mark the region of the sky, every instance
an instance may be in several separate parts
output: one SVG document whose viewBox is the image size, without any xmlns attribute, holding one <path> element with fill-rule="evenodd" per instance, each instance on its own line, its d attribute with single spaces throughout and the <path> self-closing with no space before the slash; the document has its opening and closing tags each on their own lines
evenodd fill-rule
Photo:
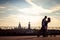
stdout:
<svg viewBox="0 0 60 40">
<path fill-rule="evenodd" d="M 51 18 L 51 22 L 47 25 L 50 27 L 60 27 L 60 0 L 0 0 L 0 26 L 18 26 L 19 22 L 21 23 L 21 26 L 23 26 L 27 27 L 28 26 L 28 22 L 32 23 L 31 24 L 31 28 L 37 28 L 41 27 L 41 22 L 45 15 L 46 16 L 47 16 Z"/>
</svg>

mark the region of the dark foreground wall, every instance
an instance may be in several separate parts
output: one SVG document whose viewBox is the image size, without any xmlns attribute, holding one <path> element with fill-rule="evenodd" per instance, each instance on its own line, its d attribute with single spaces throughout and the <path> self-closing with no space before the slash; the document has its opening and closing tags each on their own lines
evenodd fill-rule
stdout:
<svg viewBox="0 0 60 40">
<path fill-rule="evenodd" d="M 40 34 L 38 31 L 40 30 L 33 30 L 31 31 L 26 29 L 24 30 L 16 30 L 18 29 L 12 30 L 14 29 L 8 30 L 2 30 L 1 28 L 0 32 L 0 36 L 27 36 L 38 35 L 38 34 L 43 35 L 41 31 Z M 47 34 L 50 35 L 60 35 L 60 30 L 48 30 Z M 30 31 L 30 32 L 29 33 L 29 31 Z"/>
</svg>

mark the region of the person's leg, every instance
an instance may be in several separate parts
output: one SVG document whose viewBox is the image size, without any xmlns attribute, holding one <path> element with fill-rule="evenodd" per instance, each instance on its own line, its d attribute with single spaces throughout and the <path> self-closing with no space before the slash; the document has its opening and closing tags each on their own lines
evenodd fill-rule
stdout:
<svg viewBox="0 0 60 40">
<path fill-rule="evenodd" d="M 43 37 L 46 37 L 46 30 L 44 30 L 43 33 Z"/>
<path fill-rule="evenodd" d="M 40 29 L 37 33 L 37 37 L 40 37 Z"/>
<path fill-rule="evenodd" d="M 42 32 L 42 36 L 45 37 L 45 29 L 43 29 Z"/>
<path fill-rule="evenodd" d="M 47 30 L 45 28 L 43 31 L 43 37 L 47 37 L 48 35 L 47 34 Z"/>
</svg>

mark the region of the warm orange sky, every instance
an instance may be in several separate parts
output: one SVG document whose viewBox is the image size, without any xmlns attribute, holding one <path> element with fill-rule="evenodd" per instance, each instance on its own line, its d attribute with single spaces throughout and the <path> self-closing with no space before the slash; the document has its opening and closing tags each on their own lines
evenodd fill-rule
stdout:
<svg viewBox="0 0 60 40">
<path fill-rule="evenodd" d="M 60 27 L 60 12 L 59 11 L 60 11 L 60 5 L 59 5 L 58 0 L 57 1 L 56 5 L 55 4 L 53 4 L 53 2 L 56 2 L 56 0 L 55 1 L 53 0 L 52 3 L 47 0 L 45 0 L 45 2 L 43 2 L 44 0 L 14 0 L 12 1 L 12 0 L 10 0 L 10 1 L 8 0 L 8 1 L 5 1 L 5 0 L 2 1 L 2 0 L 0 1 L 0 26 L 18 26 L 18 23 L 20 22 L 22 26 L 25 26 L 26 27 L 28 26 L 28 23 L 30 21 L 31 22 L 31 26 L 32 28 L 36 28 L 40 26 L 41 27 L 41 22 L 44 17 L 44 16 L 47 16 L 51 18 L 51 22 L 49 23 L 49 25 L 48 25 L 49 27 Z M 45 4 L 49 2 L 49 4 Z M 42 4 L 42 3 L 44 3 Z M 51 1 L 51 0 L 50 1 Z M 3 1 L 4 1 L 4 2 Z M 41 2 L 42 2 L 42 3 Z M 41 4 L 40 3 L 41 3 Z M 53 5 L 52 4 L 53 4 Z M 33 26 L 33 27 L 32 26 Z"/>
</svg>

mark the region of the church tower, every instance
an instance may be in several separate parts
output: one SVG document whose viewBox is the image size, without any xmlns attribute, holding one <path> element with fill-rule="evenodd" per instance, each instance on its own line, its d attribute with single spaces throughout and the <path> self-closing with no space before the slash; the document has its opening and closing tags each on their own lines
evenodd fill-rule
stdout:
<svg viewBox="0 0 60 40">
<path fill-rule="evenodd" d="M 19 21 L 18 29 L 21 29 L 21 25 Z"/>
<path fill-rule="evenodd" d="M 28 24 L 28 29 L 30 29 L 30 21 Z"/>
</svg>

